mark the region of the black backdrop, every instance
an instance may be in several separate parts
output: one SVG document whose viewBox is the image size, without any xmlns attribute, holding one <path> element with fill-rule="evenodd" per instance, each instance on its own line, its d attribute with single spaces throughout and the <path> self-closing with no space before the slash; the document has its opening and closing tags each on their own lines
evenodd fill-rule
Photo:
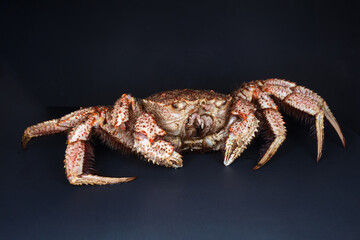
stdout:
<svg viewBox="0 0 360 240">
<path fill-rule="evenodd" d="M 359 4 L 355 2 L 308 1 L 43 1 L 1 1 L 0 6 L 0 68 L 2 117 L 1 142 L 1 225 L 0 238 L 68 238 L 147 239 L 190 238 L 305 239 L 359 239 L 359 163 L 355 161 L 359 156 L 359 83 L 360 71 Z M 110 151 L 95 140 L 98 171 L 110 176 L 139 175 L 139 179 L 132 183 L 106 187 L 73 187 L 66 183 L 61 161 L 65 147 L 63 136 L 35 140 L 24 153 L 19 150 L 19 142 L 23 129 L 32 124 L 60 116 L 81 106 L 112 104 L 123 93 L 131 93 L 140 99 L 159 91 L 181 88 L 210 89 L 226 93 L 248 81 L 272 77 L 284 78 L 313 89 L 326 99 L 343 129 L 349 146 L 344 151 L 333 131 L 326 128 L 326 135 L 323 162 L 315 164 L 315 140 L 307 136 L 308 130 L 287 117 L 289 133 L 288 140 L 267 167 L 254 173 L 251 169 L 258 157 L 259 140 L 232 166 L 225 168 L 221 162 L 222 154 L 185 154 L 185 167 L 179 170 L 159 168 L 138 160 L 136 156 L 125 156 Z"/>
</svg>

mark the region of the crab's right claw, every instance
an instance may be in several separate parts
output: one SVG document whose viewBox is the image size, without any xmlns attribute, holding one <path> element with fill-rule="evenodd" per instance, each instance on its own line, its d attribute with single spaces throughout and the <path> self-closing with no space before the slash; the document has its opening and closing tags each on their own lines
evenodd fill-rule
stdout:
<svg viewBox="0 0 360 240">
<path fill-rule="evenodd" d="M 230 126 L 229 131 L 230 133 L 228 139 L 226 140 L 225 151 L 224 165 L 228 166 L 237 158 L 238 158 L 245 149 L 254 137 L 258 129 L 259 125 L 259 121 L 252 112 L 244 120 L 240 121 L 240 120 L 236 121 Z"/>
</svg>

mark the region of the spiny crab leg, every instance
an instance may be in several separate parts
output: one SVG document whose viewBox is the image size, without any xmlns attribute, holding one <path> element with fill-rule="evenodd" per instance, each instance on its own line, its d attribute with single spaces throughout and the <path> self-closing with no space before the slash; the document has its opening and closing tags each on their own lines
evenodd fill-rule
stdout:
<svg viewBox="0 0 360 240">
<path fill-rule="evenodd" d="M 286 137 L 286 129 L 284 125 L 284 122 L 281 115 L 278 110 L 277 106 L 271 98 L 268 93 L 261 91 L 261 89 L 257 87 L 253 88 L 253 93 L 254 97 L 258 103 L 260 109 L 257 111 L 262 115 L 263 115 L 270 130 L 275 137 L 271 144 L 263 156 L 257 164 L 253 169 L 255 170 L 261 167 L 271 159 L 285 139 Z"/>
<path fill-rule="evenodd" d="M 97 119 L 97 113 L 91 116 L 83 123 L 77 126 L 68 136 L 68 145 L 66 151 L 65 160 L 65 164 L 66 174 L 68 179 L 70 183 L 74 185 L 91 184 L 103 185 L 128 182 L 135 179 L 135 177 L 124 177 L 120 178 L 108 177 L 99 176 L 85 173 L 84 168 L 85 161 L 88 161 L 90 156 L 89 152 L 92 152 L 90 144 L 88 143 L 89 137 L 91 130 L 96 123 Z"/>
<path fill-rule="evenodd" d="M 294 88 L 294 92 L 298 93 L 304 96 L 313 100 L 324 113 L 326 118 L 331 124 L 336 131 L 338 135 L 341 140 L 344 147 L 345 147 L 345 139 L 342 133 L 339 125 L 336 119 L 332 113 L 325 100 L 318 95 L 318 94 L 313 91 L 302 86 L 297 86 Z"/>
<path fill-rule="evenodd" d="M 28 142 L 33 138 L 45 135 L 53 134 L 65 131 L 75 126 L 86 119 L 88 115 L 96 111 L 96 107 L 91 107 L 89 108 L 83 108 L 71 113 L 64 116 L 60 118 L 47 121 L 28 127 L 24 132 L 22 139 L 22 149 L 25 150 Z"/>
<path fill-rule="evenodd" d="M 107 107 L 91 107 L 89 108 L 84 108 L 66 115 L 58 119 L 55 119 L 31 126 L 26 129 L 22 138 L 22 148 L 25 149 L 28 142 L 33 138 L 45 135 L 53 134 L 74 129 L 68 135 L 68 145 L 66 150 L 65 163 L 65 168 L 67 177 L 71 184 L 77 185 L 86 184 L 98 184 L 100 185 L 127 182 L 135 179 L 135 177 L 113 178 L 94 175 L 86 173 L 86 162 L 92 158 L 92 150 L 91 146 L 88 142 L 91 130 L 95 125 L 100 124 L 99 122 L 102 118 L 102 113 L 107 111 Z"/>
<path fill-rule="evenodd" d="M 32 138 L 39 137 L 39 136 L 53 134 L 65 131 L 69 129 L 68 127 L 64 126 L 58 124 L 58 119 L 53 119 L 55 120 L 51 120 L 40 123 L 27 128 L 24 132 L 21 142 L 22 149 L 25 150 L 28 143 Z"/>
<path fill-rule="evenodd" d="M 261 88 L 265 91 L 270 93 L 277 98 L 278 98 L 288 105 L 305 113 L 315 117 L 316 125 L 317 142 L 318 148 L 317 161 L 319 161 L 322 154 L 322 150 L 324 134 L 324 116 L 327 118 L 334 128 L 339 136 L 345 148 L 345 139 L 337 122 L 326 103 L 319 95 L 312 91 L 302 86 L 298 86 L 294 83 L 278 79 L 271 79 L 263 81 L 263 85 Z"/>
<path fill-rule="evenodd" d="M 317 161 L 319 161 L 322 154 L 322 150 L 324 135 L 324 113 L 323 111 L 316 102 L 312 99 L 307 97 L 300 93 L 295 92 L 290 94 L 284 99 L 285 103 L 297 109 L 310 115 L 315 117 L 316 132 L 317 138 L 317 150 L 318 152 L 317 157 Z"/>
<path fill-rule="evenodd" d="M 256 170 L 263 166 L 265 163 L 269 161 L 276 152 L 285 139 L 286 137 L 286 131 L 283 120 L 281 115 L 277 110 L 273 109 L 264 109 L 263 113 L 269 125 L 270 129 L 275 136 L 275 138 L 261 159 L 253 169 Z"/>
</svg>

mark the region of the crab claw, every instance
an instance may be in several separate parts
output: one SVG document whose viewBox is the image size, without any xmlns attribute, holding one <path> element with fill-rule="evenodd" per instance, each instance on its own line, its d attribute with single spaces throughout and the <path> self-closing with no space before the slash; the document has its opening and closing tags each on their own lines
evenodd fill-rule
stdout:
<svg viewBox="0 0 360 240">
<path fill-rule="evenodd" d="M 254 114 L 249 114 L 245 120 L 241 121 L 237 121 L 232 124 L 229 129 L 230 133 L 228 138 L 226 141 L 225 150 L 224 165 L 228 166 L 237 158 L 241 155 L 241 154 L 246 148 L 253 138 L 258 130 L 259 125 L 259 121 Z"/>
</svg>

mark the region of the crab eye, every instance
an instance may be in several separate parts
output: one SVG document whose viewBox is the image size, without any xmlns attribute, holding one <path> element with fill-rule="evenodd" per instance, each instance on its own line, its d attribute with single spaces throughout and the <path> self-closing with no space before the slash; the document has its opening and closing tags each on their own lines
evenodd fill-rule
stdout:
<svg viewBox="0 0 360 240">
<path fill-rule="evenodd" d="M 225 105 L 226 104 L 226 100 L 217 100 L 215 104 L 217 107 L 220 107 Z"/>
<path fill-rule="evenodd" d="M 186 104 L 184 101 L 182 101 L 172 104 L 172 108 L 177 110 L 181 110 L 181 109 L 185 108 Z"/>
</svg>

